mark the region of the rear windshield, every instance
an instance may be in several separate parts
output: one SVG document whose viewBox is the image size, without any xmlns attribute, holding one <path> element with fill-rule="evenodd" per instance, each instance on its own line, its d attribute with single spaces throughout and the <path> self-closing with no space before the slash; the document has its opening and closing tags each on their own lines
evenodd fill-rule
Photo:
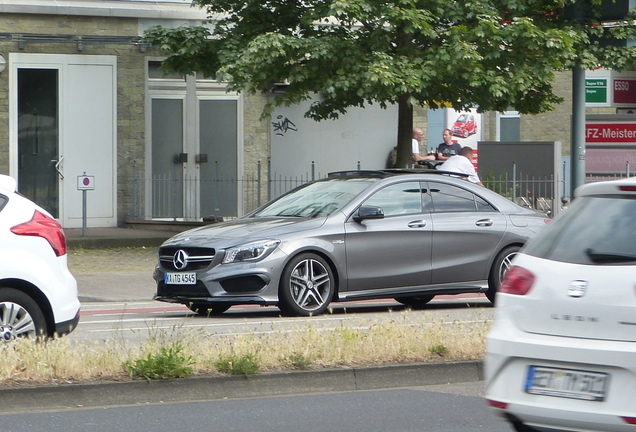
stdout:
<svg viewBox="0 0 636 432">
<path fill-rule="evenodd" d="M 5 205 L 8 201 L 8 198 L 6 196 L 2 195 L 0 195 L 0 211 L 2 211 Z"/>
<path fill-rule="evenodd" d="M 523 250 L 527 254 L 552 260 L 578 264 L 617 265 L 634 265 L 636 261 L 636 199 L 613 196 L 579 197 L 534 239 Z"/>
</svg>

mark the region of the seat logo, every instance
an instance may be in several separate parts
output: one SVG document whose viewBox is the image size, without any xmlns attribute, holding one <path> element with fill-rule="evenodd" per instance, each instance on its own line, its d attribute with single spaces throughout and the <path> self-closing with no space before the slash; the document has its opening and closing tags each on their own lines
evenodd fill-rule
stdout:
<svg viewBox="0 0 636 432">
<path fill-rule="evenodd" d="M 174 254 L 173 259 L 173 263 L 174 267 L 178 270 L 182 270 L 185 269 L 188 263 L 188 255 L 184 250 L 180 249 Z"/>
<path fill-rule="evenodd" d="M 579 298 L 584 296 L 587 290 L 588 282 L 581 280 L 576 280 L 571 282 L 568 291 L 568 296 L 575 298 Z"/>
</svg>

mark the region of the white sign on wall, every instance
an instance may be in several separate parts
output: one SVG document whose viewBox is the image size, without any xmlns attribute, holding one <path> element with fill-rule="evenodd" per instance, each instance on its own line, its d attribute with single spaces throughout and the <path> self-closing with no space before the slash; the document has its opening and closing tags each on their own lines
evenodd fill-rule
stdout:
<svg viewBox="0 0 636 432">
<path fill-rule="evenodd" d="M 477 149 L 477 143 L 481 140 L 482 124 L 482 115 L 478 113 L 476 109 L 461 112 L 449 108 L 447 112 L 447 128 L 451 130 L 453 135 L 453 140 L 462 146 L 469 146 L 474 149 Z"/>
</svg>

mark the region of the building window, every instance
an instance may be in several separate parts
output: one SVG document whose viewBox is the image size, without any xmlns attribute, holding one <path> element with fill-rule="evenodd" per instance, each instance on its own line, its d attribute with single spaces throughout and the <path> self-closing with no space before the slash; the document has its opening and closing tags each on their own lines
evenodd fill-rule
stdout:
<svg viewBox="0 0 636 432">
<path fill-rule="evenodd" d="M 497 132 L 496 141 L 520 141 L 520 114 L 516 111 L 507 111 L 503 113 L 498 113 L 497 118 Z"/>
</svg>

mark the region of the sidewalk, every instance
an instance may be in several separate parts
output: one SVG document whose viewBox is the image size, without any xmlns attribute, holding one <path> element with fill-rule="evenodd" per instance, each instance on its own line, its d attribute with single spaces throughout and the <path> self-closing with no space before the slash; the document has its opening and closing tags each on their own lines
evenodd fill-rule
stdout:
<svg viewBox="0 0 636 432">
<path fill-rule="evenodd" d="M 73 273 L 77 281 L 80 301 L 85 302 L 117 302 L 150 301 L 156 290 L 156 284 L 152 277 L 152 267 L 148 271 L 119 273 L 115 272 L 89 274 Z M 176 234 L 192 227 L 191 226 L 173 225 L 148 227 L 106 228 L 87 228 L 84 234 L 81 229 L 64 229 L 69 250 L 88 249 L 102 249 L 128 247 L 146 247 L 155 250 L 166 240 Z"/>
<path fill-rule="evenodd" d="M 87 228 L 85 232 L 80 228 L 63 229 L 67 240 L 67 244 L 70 249 L 85 248 L 139 247 L 143 246 L 150 247 L 157 247 L 166 240 L 176 234 L 193 227 L 189 225 L 168 225 L 141 227 L 133 224 L 131 227 L 121 228 Z"/>
</svg>

